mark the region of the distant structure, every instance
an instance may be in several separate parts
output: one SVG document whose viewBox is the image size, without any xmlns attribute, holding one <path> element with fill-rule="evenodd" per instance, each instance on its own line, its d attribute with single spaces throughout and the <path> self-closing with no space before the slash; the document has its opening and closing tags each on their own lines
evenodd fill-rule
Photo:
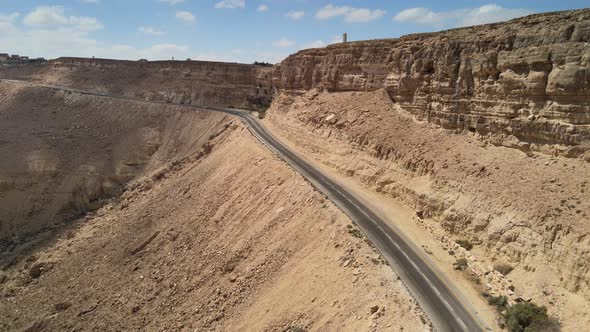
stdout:
<svg viewBox="0 0 590 332">
<path fill-rule="evenodd" d="M 27 56 L 22 56 L 15 54 L 10 55 L 7 53 L 0 53 L 0 65 L 10 65 L 33 64 L 42 64 L 47 62 L 48 61 L 44 58 L 39 58 L 31 59 Z"/>
<path fill-rule="evenodd" d="M 345 33 L 347 32 L 343 33 L 342 40 L 343 43 L 347 43 L 347 33 Z"/>
</svg>

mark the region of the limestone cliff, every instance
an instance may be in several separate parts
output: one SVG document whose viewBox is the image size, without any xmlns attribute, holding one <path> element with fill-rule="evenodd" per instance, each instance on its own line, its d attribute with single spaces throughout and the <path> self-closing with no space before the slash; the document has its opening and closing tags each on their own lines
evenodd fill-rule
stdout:
<svg viewBox="0 0 590 332">
<path fill-rule="evenodd" d="M 304 50 L 290 56 L 274 69 L 274 85 L 288 91 L 298 91 L 316 88 L 331 91 L 372 91 L 384 88 L 395 103 L 418 118 L 457 131 L 472 131 L 488 137 L 494 143 L 512 146 L 524 150 L 539 150 L 573 157 L 583 155 L 590 147 L 590 37 L 590 9 L 534 15 L 502 23 L 464 28 L 432 33 L 410 35 L 395 39 L 364 41 L 331 45 L 325 48 Z"/>
<path fill-rule="evenodd" d="M 71 87 L 111 95 L 151 101 L 160 101 L 179 104 L 229 106 L 245 108 L 255 108 L 261 105 L 267 105 L 271 95 L 270 80 L 261 72 L 268 71 L 267 67 L 246 64 L 198 61 L 132 61 L 84 58 L 59 58 L 50 61 L 48 64 L 35 66 L 22 66 L 0 69 L 0 78 L 27 80 L 39 83 Z"/>
</svg>

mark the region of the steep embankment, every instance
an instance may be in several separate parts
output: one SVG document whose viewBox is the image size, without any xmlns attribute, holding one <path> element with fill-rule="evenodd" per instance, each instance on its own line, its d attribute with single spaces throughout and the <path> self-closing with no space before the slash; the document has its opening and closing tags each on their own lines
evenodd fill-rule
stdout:
<svg viewBox="0 0 590 332">
<path fill-rule="evenodd" d="M 531 299 L 550 308 L 551 314 L 562 319 L 565 329 L 577 330 L 586 324 L 590 308 L 590 243 L 588 238 L 590 214 L 590 151 L 590 10 L 537 15 L 499 24 L 403 37 L 399 39 L 357 42 L 304 51 L 291 56 L 275 69 L 275 84 L 283 88 L 267 113 L 265 122 L 302 153 L 373 191 L 401 201 L 415 209 L 415 220 L 456 258 L 466 258 L 476 287 L 494 295 L 505 295 L 514 300 Z M 466 240 L 476 245 L 470 252 L 457 247 L 454 240 Z M 501 264 L 516 268 L 505 277 L 493 269 Z"/>
<path fill-rule="evenodd" d="M 127 182 L 144 172 L 164 164 L 174 157 L 189 155 L 206 143 L 209 136 L 222 129 L 223 116 L 204 112 L 198 112 L 180 107 L 100 98 L 41 88 L 32 88 L 0 82 L 0 155 L 6 157 L 0 159 L 0 240 L 17 240 L 27 234 L 66 220 L 75 218 L 86 211 L 99 207 L 108 199 L 119 195 Z"/>
<path fill-rule="evenodd" d="M 19 330 L 29 327 L 38 330 L 99 330 L 298 331 L 349 330 L 353 331 L 398 330 L 424 330 L 428 328 L 422 312 L 391 270 L 350 224 L 350 220 L 299 176 L 262 146 L 240 123 L 226 119 L 218 132 L 209 129 L 219 116 L 193 112 L 197 120 L 191 125 L 187 114 L 170 111 L 168 123 L 181 123 L 188 128 L 167 140 L 163 138 L 159 150 L 179 149 L 170 158 L 170 162 L 154 168 L 131 182 L 121 197 L 77 222 L 37 236 L 32 240 L 0 254 L 0 294 L 1 330 Z M 69 98 L 83 99 L 88 110 L 103 99 L 86 96 L 68 96 L 62 109 L 69 107 Z M 127 112 L 134 114 L 134 104 L 126 101 Z M 206 146 L 201 145 L 203 133 L 216 133 L 205 136 Z M 148 106 L 140 114 L 151 114 Z"/>
<path fill-rule="evenodd" d="M 335 92 L 342 91 L 370 91 L 385 89 L 392 101 L 417 118 L 459 132 L 474 132 L 483 136 L 492 143 L 514 147 L 526 151 L 538 151 L 574 157 L 583 156 L 590 146 L 590 9 L 535 15 L 503 23 L 451 30 L 437 33 L 410 35 L 397 39 L 368 41 L 331 45 L 325 48 L 305 50 L 290 56 L 274 69 L 274 85 L 288 91 L 308 90 L 314 88 Z"/>
<path fill-rule="evenodd" d="M 230 106 L 245 108 L 253 108 L 268 104 L 271 94 L 269 68 L 245 64 L 196 61 L 128 61 L 101 59 L 75 58 L 58 58 L 44 65 L 28 66 L 0 69 L 0 78 L 27 80 L 35 82 L 68 87 L 116 96 L 121 96 L 152 101 L 161 101 L 180 104 Z"/>
<path fill-rule="evenodd" d="M 453 256 L 468 258 L 477 276 L 494 294 L 528 298 L 552 307 L 552 313 L 563 318 L 577 320 L 588 310 L 586 300 L 576 300 L 577 294 L 589 298 L 589 243 L 586 235 L 590 230 L 590 195 L 588 179 L 590 164 L 580 159 L 567 159 L 551 157 L 542 154 L 528 155 L 518 150 L 494 146 L 481 141 L 474 135 L 456 135 L 432 126 L 426 122 L 419 122 L 392 102 L 384 90 L 373 92 L 310 93 L 297 97 L 282 95 L 274 101 L 264 121 L 280 136 L 299 148 L 303 154 L 363 184 L 369 189 L 402 201 L 415 209 L 417 221 L 424 222 L 428 231 L 446 248 L 452 248 L 456 239 L 468 240 L 476 245 L 470 254 L 454 248 Z M 512 282 L 500 279 L 490 266 L 508 263 L 516 268 L 508 277 Z"/>
</svg>

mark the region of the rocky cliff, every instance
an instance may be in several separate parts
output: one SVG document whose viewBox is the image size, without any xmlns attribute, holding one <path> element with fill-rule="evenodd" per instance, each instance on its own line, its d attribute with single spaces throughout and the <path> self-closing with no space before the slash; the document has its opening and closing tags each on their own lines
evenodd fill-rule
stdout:
<svg viewBox="0 0 590 332">
<path fill-rule="evenodd" d="M 590 149 L 590 43 L 590 9 L 534 15 L 502 23 L 464 28 L 432 33 L 410 35 L 395 39 L 364 41 L 331 45 L 325 48 L 304 50 L 290 56 L 274 69 L 273 84 L 286 91 L 298 91 L 316 88 L 331 91 L 370 91 L 385 89 L 394 103 L 421 120 L 425 120 L 451 130 L 476 132 L 496 143 L 526 150 L 541 151 L 574 157 L 582 155 Z"/>
<path fill-rule="evenodd" d="M 161 101 L 179 104 L 231 106 L 246 108 L 253 108 L 268 104 L 271 95 L 270 82 L 270 75 L 264 74 L 266 67 L 246 64 L 199 61 L 130 61 L 82 58 L 58 58 L 45 65 L 33 66 L 21 66 L 0 70 L 0 78 L 27 80 L 41 83 L 65 86 L 112 95 L 154 101 Z"/>
</svg>

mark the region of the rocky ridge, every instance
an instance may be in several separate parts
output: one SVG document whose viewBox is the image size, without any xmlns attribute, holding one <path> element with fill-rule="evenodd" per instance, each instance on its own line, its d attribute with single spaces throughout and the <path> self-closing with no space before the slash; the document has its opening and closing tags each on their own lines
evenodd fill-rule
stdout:
<svg viewBox="0 0 590 332">
<path fill-rule="evenodd" d="M 332 91 L 371 91 L 385 89 L 392 101 L 417 118 L 457 132 L 474 132 L 488 138 L 491 142 L 528 151 L 539 151 L 572 157 L 583 156 L 590 148 L 590 35 L 590 9 L 532 15 L 506 22 L 431 33 L 409 35 L 396 39 L 363 41 L 331 45 L 325 48 L 304 50 L 290 56 L 273 70 L 273 85 L 284 91 L 298 92 L 313 89 Z"/>
</svg>

